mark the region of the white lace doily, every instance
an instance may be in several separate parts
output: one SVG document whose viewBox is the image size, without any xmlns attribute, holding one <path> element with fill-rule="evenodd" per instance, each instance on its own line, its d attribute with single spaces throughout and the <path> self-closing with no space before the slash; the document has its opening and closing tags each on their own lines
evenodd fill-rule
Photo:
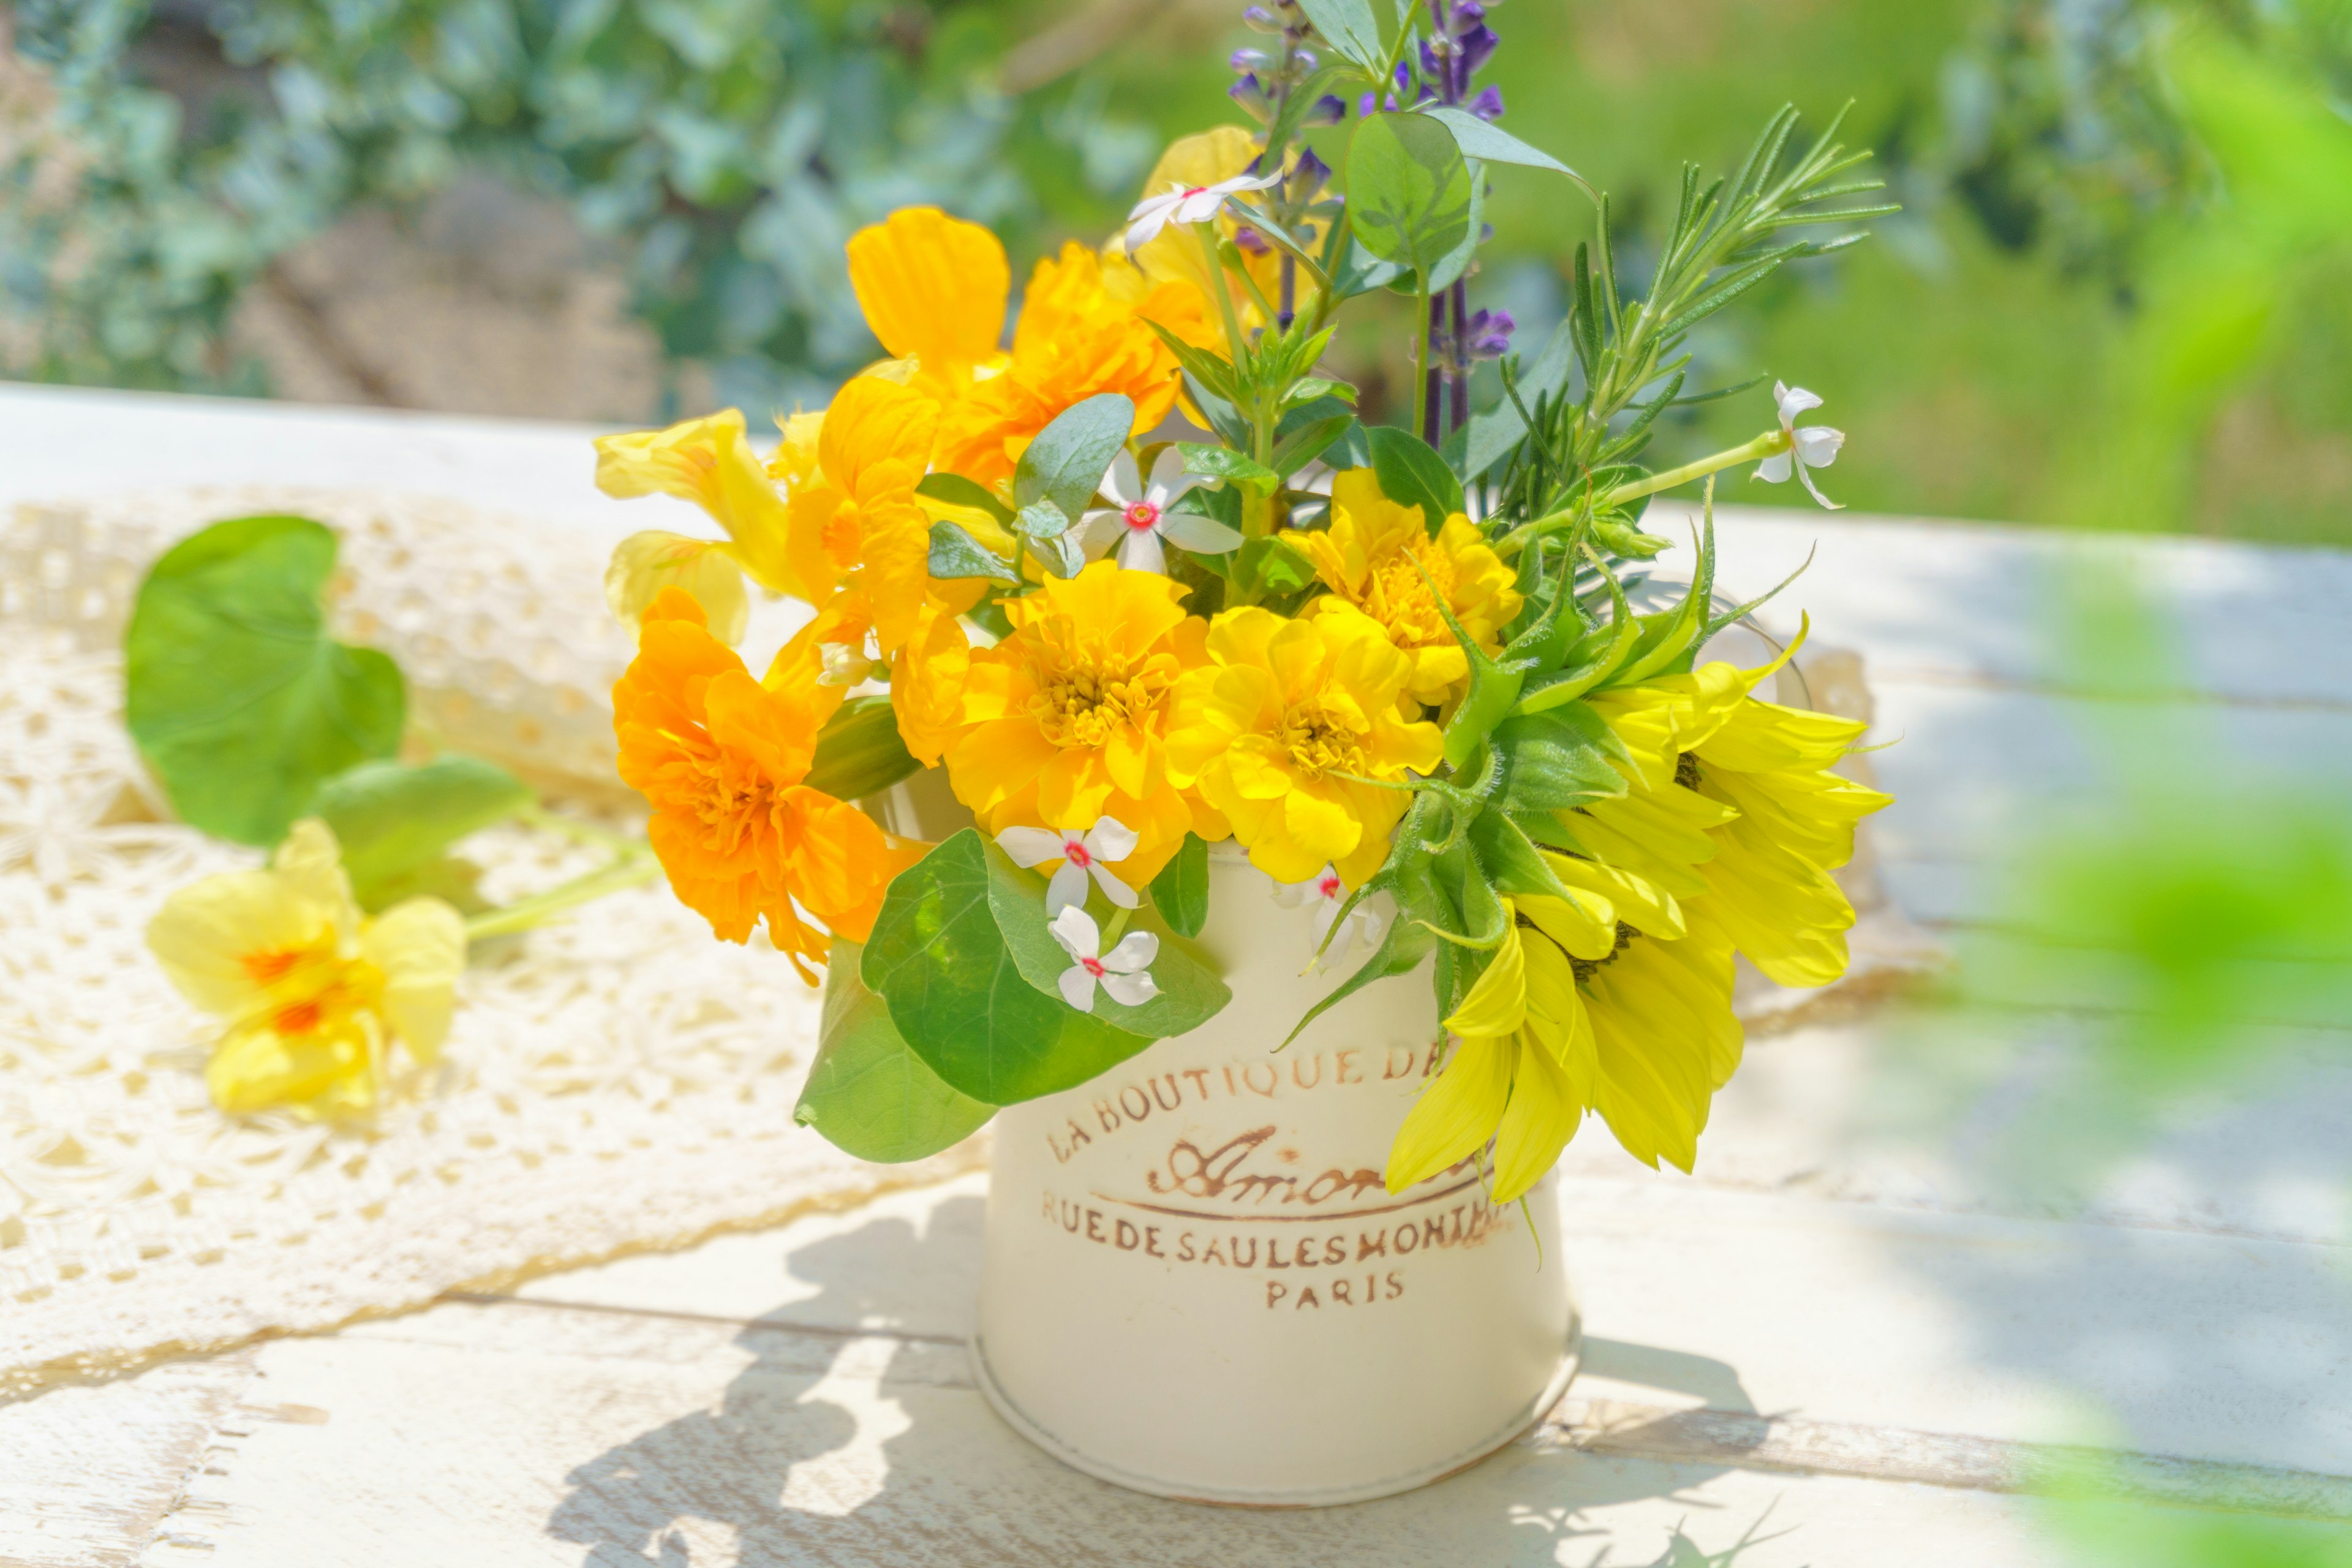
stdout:
<svg viewBox="0 0 2352 1568">
<path fill-rule="evenodd" d="M 440 742 L 495 757 L 593 806 L 614 803 L 608 689 L 630 654 L 601 603 L 601 546 L 593 539 L 449 502 L 368 493 L 238 490 L 22 508 L 0 532 L 0 1393 L 416 1304 L 443 1292 L 846 1203 L 976 1164 L 976 1144 L 914 1167 L 866 1166 L 790 1120 L 813 1044 L 817 1001 L 771 948 L 724 944 L 657 884 L 475 955 L 444 1062 L 427 1082 L 410 1079 L 369 1128 L 332 1129 L 278 1115 L 231 1120 L 210 1108 L 199 1074 L 211 1023 L 182 1002 L 145 952 L 142 928 L 167 894 L 196 877 L 260 860 L 171 822 L 121 722 L 121 629 L 142 572 L 162 549 L 212 520 L 262 511 L 298 511 L 330 523 L 345 541 L 337 611 L 343 635 L 387 648 L 410 674 L 414 721 Z M 586 868 L 581 850 L 545 836 L 502 828 L 467 843 L 495 900 L 549 885 Z"/>
</svg>

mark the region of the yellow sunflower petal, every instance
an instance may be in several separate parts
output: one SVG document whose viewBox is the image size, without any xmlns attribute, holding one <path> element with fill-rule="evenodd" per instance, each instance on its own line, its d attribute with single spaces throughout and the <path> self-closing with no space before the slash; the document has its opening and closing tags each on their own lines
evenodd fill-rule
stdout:
<svg viewBox="0 0 2352 1568">
<path fill-rule="evenodd" d="M 1493 1133 L 1507 1107 L 1516 1049 L 1514 1038 L 1465 1038 L 1436 1078 L 1426 1084 L 1402 1124 L 1391 1149 L 1384 1183 L 1390 1194 L 1401 1192 L 1475 1153 Z"/>
</svg>

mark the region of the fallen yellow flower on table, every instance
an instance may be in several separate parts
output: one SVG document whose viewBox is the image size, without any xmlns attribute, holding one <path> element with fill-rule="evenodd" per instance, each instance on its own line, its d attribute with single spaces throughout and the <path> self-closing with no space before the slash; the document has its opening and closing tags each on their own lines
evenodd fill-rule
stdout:
<svg viewBox="0 0 2352 1568">
<path fill-rule="evenodd" d="M 297 822 L 267 868 L 208 877 L 173 894 L 148 927 L 147 942 L 172 982 L 196 1006 L 229 1020 L 205 1073 L 212 1099 L 225 1112 L 242 1113 L 283 1107 L 312 1119 L 360 1115 L 373 1108 L 385 1079 L 388 1047 L 396 1040 L 421 1064 L 432 1064 L 447 1032 L 467 945 L 463 918 L 437 898 L 411 899 L 370 920 L 357 908 L 332 831 L 315 818 Z"/>
</svg>

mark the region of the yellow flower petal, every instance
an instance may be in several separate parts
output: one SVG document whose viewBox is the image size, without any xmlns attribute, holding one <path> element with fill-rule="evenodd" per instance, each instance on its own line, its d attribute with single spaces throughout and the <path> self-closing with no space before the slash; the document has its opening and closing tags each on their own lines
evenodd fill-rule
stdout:
<svg viewBox="0 0 2352 1568">
<path fill-rule="evenodd" d="M 1513 914 L 1513 901 L 1506 899 L 1501 902 L 1507 924 L 1505 935 L 1478 978 L 1444 1023 L 1445 1029 L 1463 1036 L 1487 1037 L 1510 1034 L 1519 1028 L 1527 1016 L 1528 998 L 1525 945 Z"/>
<path fill-rule="evenodd" d="M 262 1023 L 235 1030 L 215 1049 L 205 1068 L 206 1088 L 216 1107 L 233 1115 L 284 1107 L 310 1120 L 360 1115 L 373 1108 L 383 1086 L 379 1049 L 361 1022 L 353 1019 L 334 1031 L 286 1036 Z"/>
<path fill-rule="evenodd" d="M 1506 1109 L 1517 1049 L 1515 1038 L 1499 1039 L 1465 1038 L 1435 1079 L 1426 1084 L 1394 1139 L 1388 1161 L 1384 1184 L 1391 1194 L 1399 1193 L 1475 1153 L 1493 1133 Z"/>
<path fill-rule="evenodd" d="M 467 945 L 464 920 L 455 909 L 438 899 L 416 898 L 397 904 L 367 925 L 361 938 L 362 955 L 384 976 L 381 1009 L 394 1034 L 420 1062 L 431 1064 L 447 1033 L 455 1003 L 455 986 L 464 968 Z"/>
<path fill-rule="evenodd" d="M 997 353 L 1010 288 L 1009 267 L 1002 243 L 986 228 L 928 206 L 901 209 L 879 224 L 859 230 L 847 243 L 849 279 L 869 326 L 892 355 L 914 358 L 927 377 L 964 377 Z"/>
<path fill-rule="evenodd" d="M 147 928 L 146 941 L 170 980 L 193 1004 L 207 1012 L 234 1017 L 258 1005 L 299 965 L 334 961 L 336 946 L 332 908 L 303 896 L 274 871 L 256 870 L 212 876 L 173 893 Z"/>
<path fill-rule="evenodd" d="M 723 544 L 661 531 L 644 531 L 625 538 L 614 551 L 604 577 L 606 599 L 615 616 L 635 639 L 644 612 L 663 587 L 676 586 L 692 595 L 704 607 L 712 634 L 731 646 L 740 641 L 748 626 L 749 605 L 741 569 Z"/>
<path fill-rule="evenodd" d="M 741 412 L 730 409 L 662 429 L 597 438 L 597 483 L 606 493 L 624 499 L 656 492 L 699 504 L 729 533 L 743 568 L 757 581 L 775 591 L 814 599 L 814 592 L 795 576 L 788 556 L 789 518 L 782 500 L 748 442 Z"/>
</svg>

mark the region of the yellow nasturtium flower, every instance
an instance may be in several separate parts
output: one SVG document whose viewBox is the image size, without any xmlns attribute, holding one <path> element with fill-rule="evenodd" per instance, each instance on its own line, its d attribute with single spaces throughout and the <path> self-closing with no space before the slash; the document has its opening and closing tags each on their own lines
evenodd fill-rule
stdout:
<svg viewBox="0 0 2352 1568">
<path fill-rule="evenodd" d="M 1459 512 L 1446 519 L 1434 539 L 1430 536 L 1419 506 L 1402 506 L 1384 497 L 1371 469 L 1342 471 L 1333 480 L 1330 527 L 1286 535 L 1310 560 L 1331 594 L 1309 604 L 1310 616 L 1347 604 L 1370 616 L 1413 662 L 1408 689 L 1418 702 L 1441 706 L 1467 687 L 1468 659 L 1440 612 L 1441 599 L 1480 648 L 1492 654 L 1500 645 L 1500 632 L 1523 605 L 1513 572 L 1486 543 L 1481 531 Z"/>
<path fill-rule="evenodd" d="M 694 595 L 712 617 L 714 634 L 730 642 L 740 640 L 750 609 L 741 579 L 744 574 L 772 592 L 806 595 L 788 557 L 789 530 L 785 506 L 748 440 L 741 412 L 732 409 L 659 429 L 597 438 L 596 482 L 604 492 L 623 500 L 657 492 L 700 505 L 727 532 L 725 541 L 709 541 L 659 530 L 634 533 L 616 549 L 606 573 L 607 601 L 622 624 L 635 632 L 645 609 L 664 586 L 677 586 Z"/>
<path fill-rule="evenodd" d="M 1308 880 L 1329 864 L 1351 888 L 1369 879 L 1388 855 L 1390 833 L 1407 807 L 1409 795 L 1372 781 L 1394 782 L 1434 768 L 1442 754 L 1442 734 L 1433 723 L 1404 721 L 1398 709 L 1412 667 L 1370 618 L 1342 605 L 1309 619 L 1288 620 L 1255 605 L 1224 612 L 1213 622 L 1205 646 L 1211 663 L 1185 678 L 1169 747 L 1171 776 L 1224 818 L 1255 866 L 1280 883 Z"/>
<path fill-rule="evenodd" d="M 413 898 L 370 920 L 356 907 L 332 833 L 316 818 L 297 822 L 268 868 L 211 876 L 173 894 L 148 927 L 147 942 L 172 982 L 194 1005 L 229 1020 L 206 1068 L 206 1084 L 216 1105 L 234 1114 L 283 1106 L 309 1118 L 351 1116 L 369 1111 L 382 1090 L 390 1045 L 396 1039 L 421 1063 L 433 1063 L 448 1028 L 466 950 L 464 921 L 456 910 L 436 898 Z"/>
</svg>

